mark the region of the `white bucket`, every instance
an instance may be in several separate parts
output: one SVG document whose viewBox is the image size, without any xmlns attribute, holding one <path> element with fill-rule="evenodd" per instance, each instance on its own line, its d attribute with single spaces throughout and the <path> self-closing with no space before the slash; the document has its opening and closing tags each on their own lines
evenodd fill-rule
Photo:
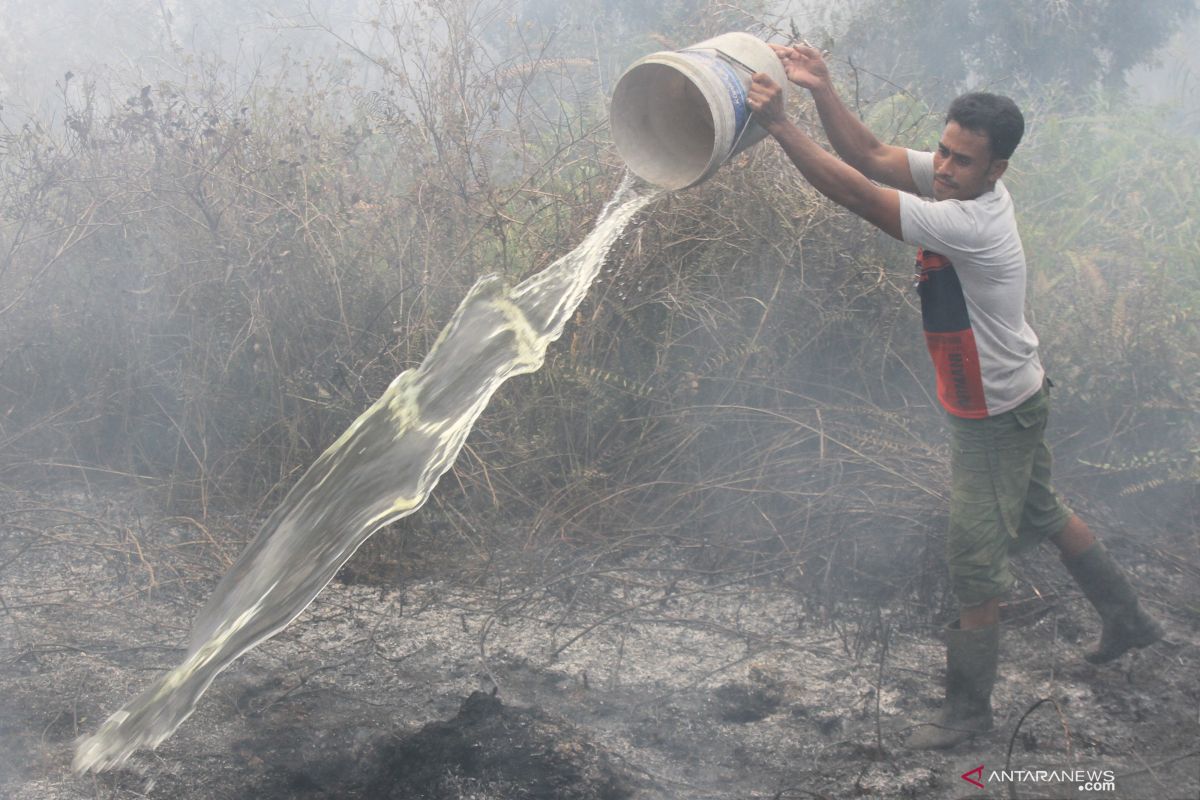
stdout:
<svg viewBox="0 0 1200 800">
<path fill-rule="evenodd" d="M 748 33 L 726 33 L 679 51 L 656 52 L 635 62 L 624 72 L 615 87 L 609 111 L 614 144 L 631 171 L 643 180 L 670 190 L 686 188 L 708 179 L 729 158 L 765 137 L 766 131 L 752 121 L 746 98 L 752 72 L 765 72 L 782 87 L 788 82 L 781 62 L 767 43 Z"/>
</svg>

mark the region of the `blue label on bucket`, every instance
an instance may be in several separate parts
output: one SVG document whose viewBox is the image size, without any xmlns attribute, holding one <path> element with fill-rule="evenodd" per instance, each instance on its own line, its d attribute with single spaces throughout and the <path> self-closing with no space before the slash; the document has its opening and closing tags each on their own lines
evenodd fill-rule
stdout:
<svg viewBox="0 0 1200 800">
<path fill-rule="evenodd" d="M 738 74 L 729 64 L 718 58 L 699 51 L 680 51 L 679 55 L 701 62 L 712 72 L 720 78 L 726 89 L 734 111 L 734 141 L 731 147 L 736 145 L 749 119 L 750 112 L 747 103 L 747 93 L 746 88 Z"/>
</svg>

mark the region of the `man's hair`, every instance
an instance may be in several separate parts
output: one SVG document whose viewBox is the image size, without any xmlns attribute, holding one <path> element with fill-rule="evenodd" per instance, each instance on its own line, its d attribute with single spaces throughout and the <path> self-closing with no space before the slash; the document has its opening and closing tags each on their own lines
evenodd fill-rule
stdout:
<svg viewBox="0 0 1200 800">
<path fill-rule="evenodd" d="M 1007 97 L 983 92 L 975 92 L 959 96 L 951 104 L 947 113 L 946 122 L 955 122 L 967 130 L 987 135 L 993 159 L 1009 159 L 1019 143 L 1024 133 L 1024 120 L 1021 112 L 1013 100 Z"/>
</svg>

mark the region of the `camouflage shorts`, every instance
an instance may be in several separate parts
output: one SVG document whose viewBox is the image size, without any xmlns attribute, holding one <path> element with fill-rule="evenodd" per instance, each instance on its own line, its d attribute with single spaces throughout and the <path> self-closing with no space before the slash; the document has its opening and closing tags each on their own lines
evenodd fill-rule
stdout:
<svg viewBox="0 0 1200 800">
<path fill-rule="evenodd" d="M 967 419 L 950 416 L 952 491 L 947 556 L 953 590 L 961 605 L 973 606 L 1005 594 L 1014 581 L 1009 562 L 1010 555 L 1035 545 L 1060 532 L 1072 514 L 1051 487 L 1051 453 L 1043 438 L 1049 411 L 1049 387 L 1045 387 L 1012 411 L 983 419 Z"/>
</svg>

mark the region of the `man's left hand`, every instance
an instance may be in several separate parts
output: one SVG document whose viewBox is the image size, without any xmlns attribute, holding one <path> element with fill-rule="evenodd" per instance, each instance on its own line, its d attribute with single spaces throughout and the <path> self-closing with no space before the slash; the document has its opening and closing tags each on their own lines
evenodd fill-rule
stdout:
<svg viewBox="0 0 1200 800">
<path fill-rule="evenodd" d="M 783 99 L 784 91 L 767 73 L 758 72 L 752 75 L 752 81 L 747 97 L 747 105 L 752 110 L 756 122 L 768 131 L 774 126 L 787 122 Z"/>
</svg>

